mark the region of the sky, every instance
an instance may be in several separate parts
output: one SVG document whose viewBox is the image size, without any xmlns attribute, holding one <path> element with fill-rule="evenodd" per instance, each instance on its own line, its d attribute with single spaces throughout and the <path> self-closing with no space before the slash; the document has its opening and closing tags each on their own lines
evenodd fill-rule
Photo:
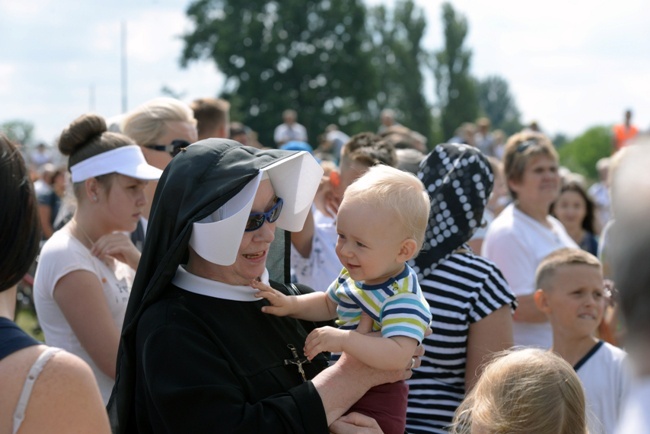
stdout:
<svg viewBox="0 0 650 434">
<path fill-rule="evenodd" d="M 166 86 L 187 102 L 200 97 L 217 96 L 223 84 L 223 77 L 210 60 L 195 62 L 182 69 L 179 64 L 182 47 L 181 35 L 192 28 L 184 14 L 191 0 L 115 0 L 108 2 L 93 0 L 0 0 L 0 122 L 22 120 L 35 124 L 35 139 L 52 143 L 64 127 L 79 115 L 91 111 L 110 117 L 121 113 L 124 103 L 129 110 L 150 99 L 163 95 L 161 89 Z M 524 122 L 537 121 L 545 132 L 552 135 L 560 133 L 573 137 L 596 125 L 610 125 L 620 121 L 628 108 L 634 112 L 633 122 L 644 130 L 650 129 L 650 8 L 646 0 L 548 0 L 535 2 L 516 0 L 451 0 L 454 9 L 468 20 L 469 32 L 465 45 L 472 51 L 471 74 L 480 79 L 496 74 L 508 82 Z M 428 51 L 442 48 L 441 0 L 414 0 L 427 16 L 428 28 L 423 44 Z M 122 81 L 122 30 L 126 28 L 126 82 Z M 393 1 L 366 0 L 367 5 L 393 5 Z M 436 102 L 430 83 L 426 97 Z M 124 83 L 127 91 L 125 102 L 122 91 Z"/>
</svg>

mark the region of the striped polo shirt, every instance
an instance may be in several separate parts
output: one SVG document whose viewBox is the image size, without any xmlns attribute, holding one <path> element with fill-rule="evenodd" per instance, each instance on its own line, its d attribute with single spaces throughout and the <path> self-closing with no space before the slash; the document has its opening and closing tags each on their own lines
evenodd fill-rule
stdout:
<svg viewBox="0 0 650 434">
<path fill-rule="evenodd" d="M 345 330 L 354 330 L 358 326 L 362 312 L 367 313 L 374 321 L 373 329 L 382 332 L 382 337 L 406 336 L 415 339 L 418 343 L 422 342 L 425 331 L 431 320 L 431 315 L 429 306 L 420 288 L 416 275 L 410 266 L 406 265 L 403 271 L 398 275 L 381 284 L 373 285 L 367 285 L 362 282 L 355 281 L 351 278 L 347 269 L 343 269 L 336 281 L 328 288 L 327 294 L 337 305 L 338 327 Z"/>
</svg>

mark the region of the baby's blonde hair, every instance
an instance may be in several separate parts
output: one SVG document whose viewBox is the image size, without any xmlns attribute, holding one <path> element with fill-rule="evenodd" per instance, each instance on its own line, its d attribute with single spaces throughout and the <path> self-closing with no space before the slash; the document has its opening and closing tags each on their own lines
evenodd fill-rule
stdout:
<svg viewBox="0 0 650 434">
<path fill-rule="evenodd" d="M 571 365 L 553 352 L 534 348 L 516 349 L 499 353 L 485 368 L 475 387 L 467 396 L 456 411 L 451 433 L 458 434 L 468 434 L 472 432 L 479 432 L 487 434 L 587 434 L 585 398 L 581 382 Z"/>
<path fill-rule="evenodd" d="M 378 213 L 387 211 L 394 212 L 404 229 L 406 236 L 415 240 L 417 245 L 415 256 L 422 246 L 427 226 L 430 209 L 430 201 L 422 183 L 415 175 L 386 165 L 378 165 L 369 168 L 367 172 L 351 184 L 344 193 L 343 203 L 357 201 L 376 207 Z"/>
</svg>

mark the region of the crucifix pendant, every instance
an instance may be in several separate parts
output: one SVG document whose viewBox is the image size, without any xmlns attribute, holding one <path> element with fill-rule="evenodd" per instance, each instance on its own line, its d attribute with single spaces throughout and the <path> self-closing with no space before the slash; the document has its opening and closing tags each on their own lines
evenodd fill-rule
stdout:
<svg viewBox="0 0 650 434">
<path fill-rule="evenodd" d="M 302 365 L 306 363 L 311 363 L 308 359 L 304 357 L 301 358 L 298 354 L 297 350 L 294 345 L 288 344 L 287 346 L 291 352 L 293 357 L 292 359 L 284 359 L 284 365 L 296 365 L 301 376 L 303 380 L 303 383 L 307 381 L 304 370 Z"/>
</svg>

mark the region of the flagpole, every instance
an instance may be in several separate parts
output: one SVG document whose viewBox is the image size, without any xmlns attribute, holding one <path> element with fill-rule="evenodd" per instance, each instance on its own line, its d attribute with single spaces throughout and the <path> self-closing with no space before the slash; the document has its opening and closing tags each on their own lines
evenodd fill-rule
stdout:
<svg viewBox="0 0 650 434">
<path fill-rule="evenodd" d="M 122 113 L 126 113 L 128 109 L 127 90 L 127 25 L 126 21 L 122 19 L 121 26 L 121 85 Z"/>
</svg>

